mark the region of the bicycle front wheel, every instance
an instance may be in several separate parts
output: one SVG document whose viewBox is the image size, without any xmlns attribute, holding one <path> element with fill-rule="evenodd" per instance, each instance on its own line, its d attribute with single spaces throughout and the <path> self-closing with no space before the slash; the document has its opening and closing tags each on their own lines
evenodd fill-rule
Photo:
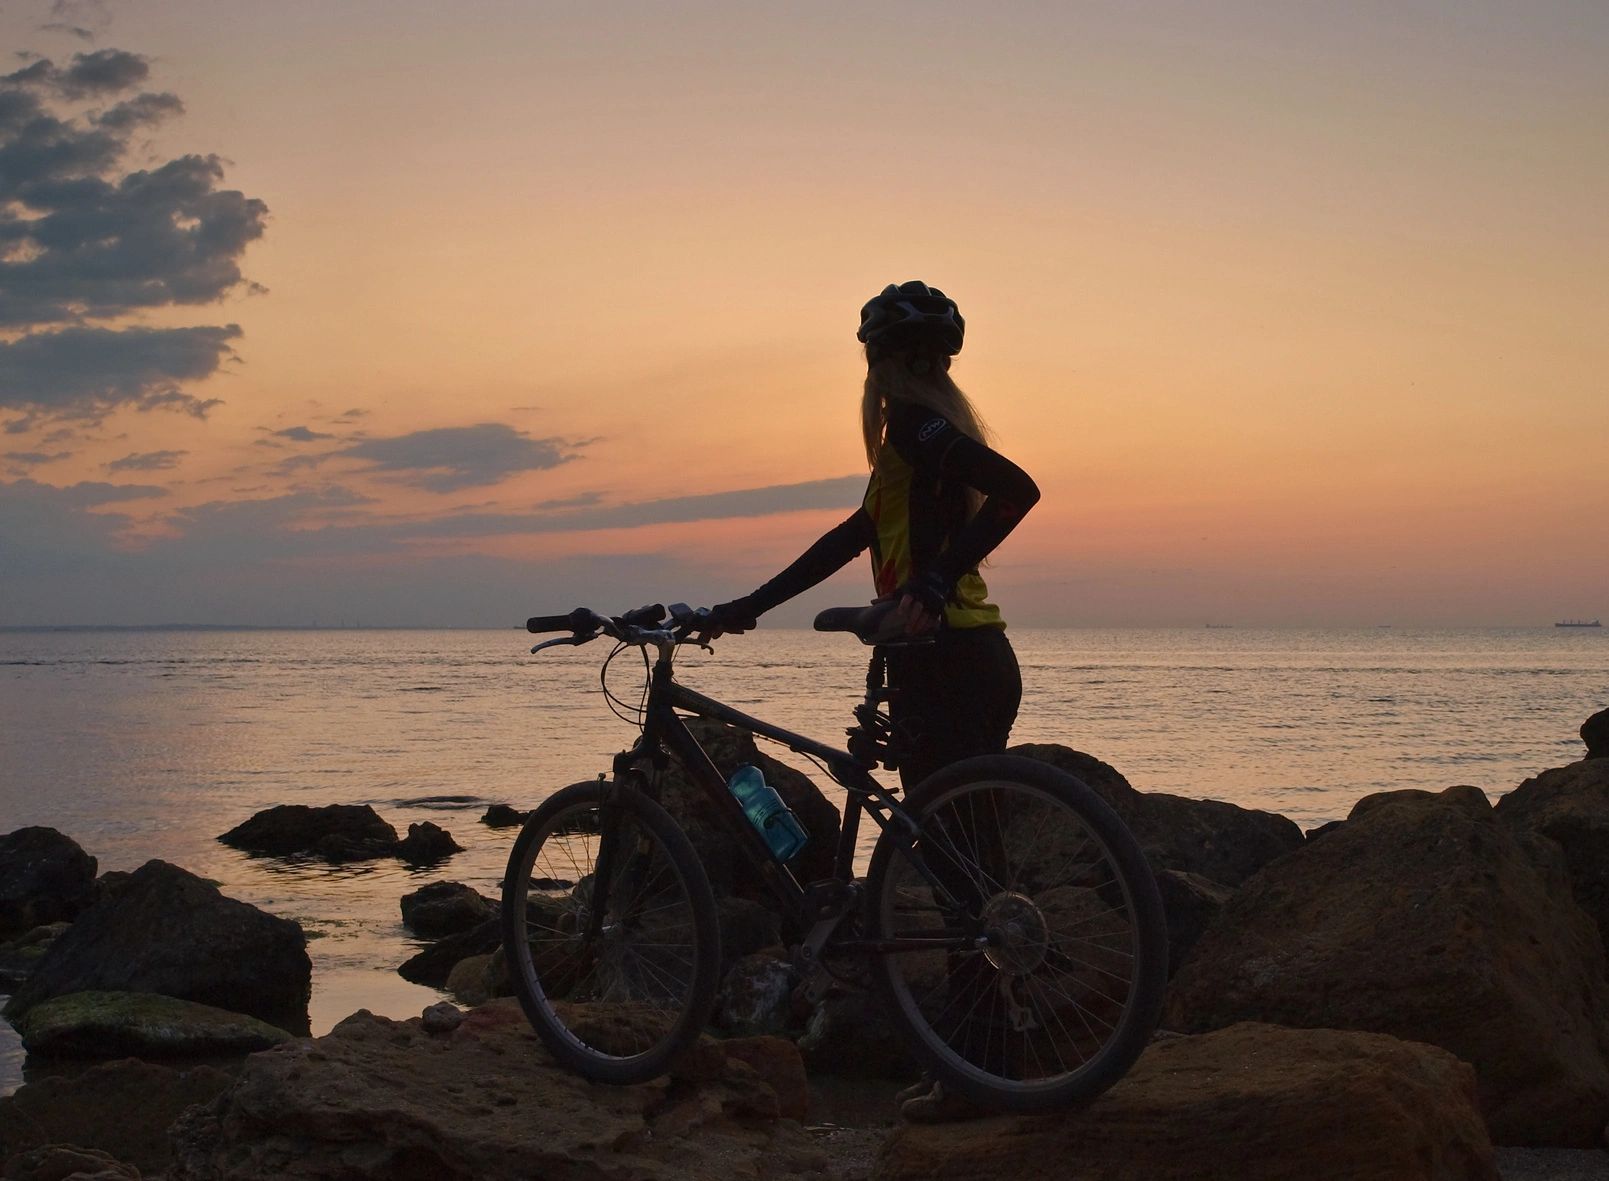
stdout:
<svg viewBox="0 0 1609 1181">
<path fill-rule="evenodd" d="M 718 981 L 719 935 L 715 906 L 708 880 L 688 838 L 659 804 L 637 790 L 602 783 L 574 785 L 557 793 L 532 813 L 515 842 L 505 876 L 502 907 L 503 941 L 512 987 L 539 1036 L 559 1062 L 594 1082 L 624 1085 L 656 1078 L 697 1037 L 712 1010 Z"/>
<path fill-rule="evenodd" d="M 913 790 L 905 806 L 919 826 L 914 843 L 886 828 L 873 853 L 867 881 L 868 928 L 886 946 L 872 975 L 917 1054 L 945 1085 L 980 1104 L 1016 1111 L 1043 1111 L 1090 1099 L 1123 1076 L 1146 1045 L 1159 1019 L 1166 981 L 1166 923 L 1154 879 L 1137 843 L 1112 810 L 1081 781 L 1047 764 L 1016 756 L 992 755 L 966 760 L 938 771 Z"/>
</svg>

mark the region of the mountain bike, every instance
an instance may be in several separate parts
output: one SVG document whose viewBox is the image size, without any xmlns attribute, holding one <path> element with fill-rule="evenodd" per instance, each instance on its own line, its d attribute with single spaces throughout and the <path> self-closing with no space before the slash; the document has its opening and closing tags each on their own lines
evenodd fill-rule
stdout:
<svg viewBox="0 0 1609 1181">
<path fill-rule="evenodd" d="M 1165 988 L 1167 948 L 1162 904 L 1142 850 L 1112 810 L 1080 780 L 1043 762 L 1001 754 L 969 758 L 934 773 L 905 795 L 874 778 L 876 767 L 896 768 L 905 740 L 888 716 L 880 647 L 875 647 L 866 693 L 842 749 L 790 732 L 692 690 L 672 678 L 675 655 L 683 642 L 709 647 L 707 612 L 655 605 L 610 618 L 586 608 L 527 621 L 530 632 L 569 632 L 532 649 L 612 638 L 613 653 L 639 647 L 648 674 L 636 717 L 641 737 L 613 759 L 613 776 L 561 789 L 533 811 L 512 847 L 502 894 L 503 944 L 513 990 L 538 1034 L 559 1063 L 598 1083 L 631 1084 L 657 1077 L 699 1036 L 715 1005 L 721 956 L 716 902 L 696 848 L 658 799 L 672 757 L 711 805 L 799 938 L 791 953 L 806 999 L 818 999 L 847 978 L 867 976 L 918 1060 L 951 1090 L 1002 1111 L 1046 1111 L 1093 1097 L 1124 1075 L 1156 1027 Z M 689 717 L 714 719 L 813 759 L 846 793 L 830 878 L 805 882 L 776 857 L 686 723 Z M 824 611 L 816 630 L 850 632 L 872 646 L 908 642 L 890 604 Z M 854 876 L 856 841 L 863 816 L 880 829 L 864 880 Z"/>
</svg>

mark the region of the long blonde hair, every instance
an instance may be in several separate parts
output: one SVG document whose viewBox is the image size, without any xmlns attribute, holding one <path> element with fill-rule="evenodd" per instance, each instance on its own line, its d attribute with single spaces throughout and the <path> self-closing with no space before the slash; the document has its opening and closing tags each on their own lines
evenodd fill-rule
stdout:
<svg viewBox="0 0 1609 1181">
<path fill-rule="evenodd" d="M 992 434 L 967 396 L 950 376 L 948 358 L 913 358 L 904 354 L 884 354 L 873 360 L 869 357 L 860 414 L 863 439 L 869 468 L 875 469 L 885 441 L 890 403 L 905 403 L 917 405 L 944 418 L 964 434 L 986 446 L 991 442 Z M 982 494 L 968 487 L 967 492 L 968 517 L 975 513 L 983 500 Z"/>
</svg>

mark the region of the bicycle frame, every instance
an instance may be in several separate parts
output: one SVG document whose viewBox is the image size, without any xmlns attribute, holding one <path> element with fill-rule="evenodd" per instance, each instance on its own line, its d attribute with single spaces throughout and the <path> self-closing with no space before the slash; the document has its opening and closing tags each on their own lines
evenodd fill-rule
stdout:
<svg viewBox="0 0 1609 1181">
<path fill-rule="evenodd" d="M 885 833 L 892 830 L 916 868 L 941 897 L 954 897 L 927 865 L 914 843 L 919 826 L 868 770 L 845 750 L 821 743 L 754 717 L 675 682 L 669 653 L 662 653 L 652 669 L 642 735 L 632 747 L 614 757 L 615 783 L 624 782 L 637 763 L 647 760 L 657 769 L 664 768 L 667 752 L 676 757 L 707 796 L 746 857 L 801 929 L 809 929 L 806 960 L 818 955 L 845 912 L 826 915 L 811 912 L 810 886 L 848 884 L 854 880 L 853 862 L 862 814 L 868 814 Z M 724 778 L 677 711 L 720 722 L 784 744 L 788 749 L 820 760 L 847 793 L 837 840 L 832 878 L 823 883 L 800 883 L 789 868 L 773 858 L 765 842 L 728 789 Z M 917 951 L 975 946 L 976 935 L 957 936 L 953 931 L 898 939 L 845 941 L 835 945 L 838 950 L 873 952 Z"/>
</svg>

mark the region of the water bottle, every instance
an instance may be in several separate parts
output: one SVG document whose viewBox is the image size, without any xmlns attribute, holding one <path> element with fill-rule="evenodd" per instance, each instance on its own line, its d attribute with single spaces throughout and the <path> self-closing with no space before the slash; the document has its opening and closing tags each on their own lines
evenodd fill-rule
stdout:
<svg viewBox="0 0 1609 1181">
<path fill-rule="evenodd" d="M 728 782 L 729 790 L 742 806 L 749 821 L 765 840 L 773 855 L 781 862 L 786 862 L 796 855 L 808 842 L 808 834 L 777 792 L 765 782 L 762 772 L 752 764 L 743 764 L 734 771 Z"/>
</svg>

